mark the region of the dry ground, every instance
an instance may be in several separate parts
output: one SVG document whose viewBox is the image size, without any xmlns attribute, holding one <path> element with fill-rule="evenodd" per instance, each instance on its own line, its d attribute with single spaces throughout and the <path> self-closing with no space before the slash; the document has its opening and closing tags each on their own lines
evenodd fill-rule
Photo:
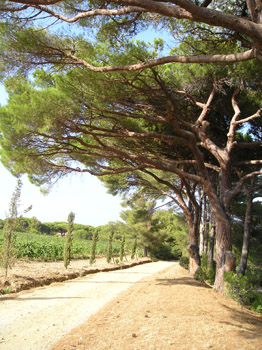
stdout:
<svg viewBox="0 0 262 350">
<path fill-rule="evenodd" d="M 220 350 L 257 350 L 262 349 L 262 318 L 256 314 L 241 308 L 238 304 L 215 292 L 209 287 L 190 278 L 185 270 L 178 265 L 174 266 L 152 276 L 144 279 L 130 287 L 105 306 L 97 313 L 89 318 L 87 322 L 81 326 L 74 329 L 66 336 L 53 346 L 51 350 L 69 350 L 73 349 L 84 350 L 165 350 L 171 349 L 186 350 L 201 350 L 205 349 Z M 58 277 L 65 272 L 62 262 L 56 263 L 40 263 L 44 265 L 23 262 L 20 275 L 15 274 L 16 270 L 11 271 L 21 281 L 21 273 L 29 280 L 38 280 L 42 271 L 48 281 L 48 275 Z M 75 261 L 69 269 L 69 273 L 81 272 L 89 266 L 87 261 Z M 32 269 L 35 264 L 35 273 L 33 277 L 29 272 L 29 265 Z M 100 266 L 106 266 L 104 261 L 99 261 Z"/>
<path fill-rule="evenodd" d="M 87 323 L 75 329 L 51 349 L 54 350 L 69 350 L 73 349 L 86 350 L 164 350 L 170 349 L 187 350 L 201 350 L 205 349 L 220 350 L 257 350 L 262 349 L 262 318 L 256 314 L 242 308 L 236 303 L 217 293 L 207 286 L 200 283 L 189 277 L 186 270 L 177 265 L 141 281 L 128 289 L 90 318 Z"/>
<path fill-rule="evenodd" d="M 90 267 L 89 260 L 72 260 L 67 270 L 63 265 L 63 261 L 49 262 L 45 262 L 21 260 L 17 261 L 13 268 L 8 273 L 7 282 L 4 277 L 4 270 L 0 268 L 0 295 L 3 294 L 13 293 L 30 289 L 36 287 L 48 285 L 54 282 L 61 282 L 93 273 L 101 271 L 109 271 L 142 263 L 152 261 L 147 258 L 142 258 L 138 260 L 131 260 L 129 256 L 127 256 L 121 265 L 112 264 L 108 264 L 105 258 L 97 258 L 95 263 Z"/>
</svg>

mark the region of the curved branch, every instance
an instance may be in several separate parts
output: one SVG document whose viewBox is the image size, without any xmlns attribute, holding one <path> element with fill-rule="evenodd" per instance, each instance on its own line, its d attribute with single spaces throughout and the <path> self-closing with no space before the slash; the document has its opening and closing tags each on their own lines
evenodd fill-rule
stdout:
<svg viewBox="0 0 262 350">
<path fill-rule="evenodd" d="M 245 61 L 256 58 L 256 54 L 254 49 L 252 49 L 247 51 L 240 53 L 224 55 L 210 55 L 188 56 L 167 56 L 162 58 L 156 59 L 152 59 L 142 63 L 127 65 L 120 65 L 106 66 L 100 67 L 94 66 L 86 61 L 75 56 L 69 53 L 64 53 L 64 56 L 70 59 L 69 63 L 83 66 L 95 72 L 125 71 L 135 71 L 153 67 L 170 63 L 188 63 L 186 64 L 195 63 L 222 63 L 226 64 Z"/>
<path fill-rule="evenodd" d="M 245 123 L 256 118 L 260 117 L 261 115 L 262 109 L 259 109 L 256 113 L 244 119 L 243 119 L 236 121 L 236 125 L 237 124 Z"/>
<path fill-rule="evenodd" d="M 101 16 L 117 16 L 124 15 L 132 13 L 142 13 L 147 11 L 143 9 L 144 8 L 130 6 L 119 9 L 96 9 L 82 12 L 73 17 L 69 18 L 58 13 L 44 6 L 40 6 L 36 5 L 34 7 L 39 10 L 47 13 L 51 15 L 56 18 L 68 23 L 73 23 L 78 21 L 81 19 L 90 17 Z"/>
<path fill-rule="evenodd" d="M 262 170 L 258 171 L 255 171 L 246 175 L 242 177 L 238 183 L 236 184 L 235 188 L 231 191 L 230 192 L 227 200 L 230 202 L 236 195 L 240 193 L 244 185 L 247 180 L 256 176 L 262 175 Z"/>
<path fill-rule="evenodd" d="M 239 117 L 241 112 L 239 107 L 236 101 L 236 97 L 240 91 L 240 85 L 235 91 L 233 94 L 232 99 L 232 106 L 234 111 L 234 115 L 230 123 L 229 131 L 227 135 L 227 143 L 225 149 L 229 154 L 232 151 L 234 143 L 235 133 L 236 128 L 237 124 L 237 121 Z"/>
</svg>

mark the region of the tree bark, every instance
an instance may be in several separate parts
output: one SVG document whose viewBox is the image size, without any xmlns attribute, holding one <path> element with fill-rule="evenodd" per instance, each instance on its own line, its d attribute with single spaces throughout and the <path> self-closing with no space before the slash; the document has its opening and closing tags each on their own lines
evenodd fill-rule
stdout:
<svg viewBox="0 0 262 350">
<path fill-rule="evenodd" d="M 227 272 L 234 271 L 235 273 L 236 265 L 236 258 L 235 253 L 234 255 L 231 251 L 227 251 L 229 252 L 226 252 L 225 257 L 225 272 Z"/>
<path fill-rule="evenodd" d="M 200 239 L 199 248 L 199 252 L 200 256 L 202 256 L 204 252 L 204 224 L 205 223 L 201 222 L 199 232 Z"/>
<path fill-rule="evenodd" d="M 208 214 L 208 210 L 207 199 L 205 195 L 204 197 L 204 212 L 203 216 L 204 226 L 204 230 L 203 235 L 204 233 L 203 240 L 203 253 L 206 254 L 207 254 L 208 248 L 208 244 L 209 226 L 209 221 L 210 219 Z"/>
<path fill-rule="evenodd" d="M 214 246 L 216 231 L 216 223 L 215 223 L 213 215 L 211 213 L 211 219 L 210 217 L 211 224 L 211 228 L 209 236 L 208 253 L 208 265 L 209 269 L 211 269 L 215 266 L 213 266 L 214 256 Z"/>
<path fill-rule="evenodd" d="M 189 223 L 189 244 L 187 248 L 189 255 L 189 274 L 190 276 L 194 276 L 194 275 L 201 264 L 201 261 L 199 251 L 199 218 L 200 214 L 199 211 L 195 211 L 194 214 L 194 220 Z"/>
<path fill-rule="evenodd" d="M 194 276 L 196 272 L 200 266 L 201 263 L 200 258 L 198 246 L 194 245 L 189 245 L 187 249 L 189 253 L 189 274 L 190 276 Z"/>
<path fill-rule="evenodd" d="M 144 257 L 147 257 L 148 253 L 147 247 L 145 245 L 144 247 Z"/>
<path fill-rule="evenodd" d="M 244 229 L 244 233 L 242 249 L 241 257 L 238 269 L 238 274 L 242 274 L 244 275 L 246 270 L 248 257 L 249 250 L 250 234 L 250 227 L 252 216 L 252 196 L 250 191 L 246 190 L 247 199 L 245 217 Z"/>
<path fill-rule="evenodd" d="M 217 262 L 216 271 L 216 276 L 214 285 L 214 289 L 222 293 L 224 292 L 224 274 L 226 270 L 226 265 L 225 267 L 226 259 L 226 254 L 232 251 L 232 244 L 231 233 L 230 220 L 226 218 L 223 220 L 217 220 L 217 226 L 216 224 L 217 229 L 216 250 L 216 264 Z M 231 265 L 227 264 L 227 271 L 230 271 L 230 266 Z"/>
</svg>

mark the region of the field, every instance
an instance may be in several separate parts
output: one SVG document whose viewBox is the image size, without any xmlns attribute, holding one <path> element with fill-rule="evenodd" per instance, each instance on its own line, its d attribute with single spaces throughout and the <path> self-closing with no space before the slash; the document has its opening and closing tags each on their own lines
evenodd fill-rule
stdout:
<svg viewBox="0 0 262 350">
<path fill-rule="evenodd" d="M 66 239 L 59 237 L 47 235 L 43 235 L 31 233 L 25 233 L 18 232 L 16 235 L 16 254 L 18 259 L 24 258 L 41 260 L 44 261 L 51 261 L 62 260 L 63 258 L 64 247 Z M 90 257 L 92 245 L 92 241 L 89 240 L 73 239 L 71 252 L 72 258 L 77 259 L 86 259 Z M 107 251 L 107 246 L 108 242 L 106 240 L 102 240 L 97 242 L 96 251 L 97 256 L 104 256 Z M 113 244 L 113 257 L 119 256 L 120 248 L 120 242 L 116 240 Z M 0 250 L 3 244 L 3 235 L 0 231 Z M 126 249 L 127 253 L 129 251 L 130 243 L 129 245 L 127 241 Z"/>
</svg>

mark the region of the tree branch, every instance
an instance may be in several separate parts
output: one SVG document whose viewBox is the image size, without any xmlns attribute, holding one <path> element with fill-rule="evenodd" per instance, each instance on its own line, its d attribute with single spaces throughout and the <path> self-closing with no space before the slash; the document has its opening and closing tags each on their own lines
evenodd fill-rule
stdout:
<svg viewBox="0 0 262 350">
<path fill-rule="evenodd" d="M 212 2 L 212 0 L 204 0 L 202 4 L 199 6 L 204 7 L 208 7 Z"/>
<path fill-rule="evenodd" d="M 231 191 L 230 192 L 227 197 L 227 201 L 230 202 L 235 196 L 241 192 L 242 188 L 247 180 L 256 176 L 262 175 L 262 170 L 258 171 L 255 171 L 246 175 L 242 177 L 238 183 L 236 184 L 235 188 Z"/>
<path fill-rule="evenodd" d="M 59 19 L 68 23 L 73 23 L 78 21 L 81 19 L 90 17 L 101 16 L 117 16 L 124 15 L 132 13 L 142 13 L 147 11 L 140 7 L 134 7 L 130 6 L 119 9 L 96 9 L 83 12 L 80 13 L 73 17 L 69 18 L 62 15 L 46 7 L 36 5 L 35 8 L 39 10 L 47 13 L 58 19 Z"/>
<path fill-rule="evenodd" d="M 69 53 L 64 53 L 64 56 L 68 58 L 68 62 L 62 62 L 65 64 L 74 64 L 83 66 L 95 72 L 99 72 L 122 71 L 135 71 L 170 63 L 188 63 L 186 64 L 195 63 L 220 63 L 227 64 L 237 62 L 245 61 L 256 58 L 255 50 L 252 49 L 247 51 L 240 53 L 224 55 L 210 55 L 188 56 L 168 56 L 157 59 L 152 59 L 145 62 L 140 63 L 131 65 L 117 65 L 100 67 L 94 66 L 89 63 L 88 62 Z"/>
<path fill-rule="evenodd" d="M 236 128 L 237 124 L 237 120 L 241 112 L 239 107 L 236 101 L 236 97 L 240 91 L 240 85 L 235 91 L 233 94 L 232 99 L 232 106 L 234 111 L 234 115 L 231 120 L 228 134 L 227 135 L 227 143 L 225 149 L 229 154 L 232 151 L 234 143 L 235 133 Z"/>
<path fill-rule="evenodd" d="M 244 119 L 243 119 L 236 121 L 236 124 L 240 124 L 245 123 L 256 118 L 260 117 L 261 115 L 262 109 L 259 109 L 256 113 Z"/>
<path fill-rule="evenodd" d="M 213 100 L 216 90 L 215 84 L 213 84 L 213 88 L 210 94 L 206 103 L 201 105 L 202 111 L 195 124 L 197 127 L 201 125 L 202 125 L 203 122 L 206 116 L 210 106 Z M 200 104 L 196 102 L 196 105 L 200 106 Z"/>
</svg>

